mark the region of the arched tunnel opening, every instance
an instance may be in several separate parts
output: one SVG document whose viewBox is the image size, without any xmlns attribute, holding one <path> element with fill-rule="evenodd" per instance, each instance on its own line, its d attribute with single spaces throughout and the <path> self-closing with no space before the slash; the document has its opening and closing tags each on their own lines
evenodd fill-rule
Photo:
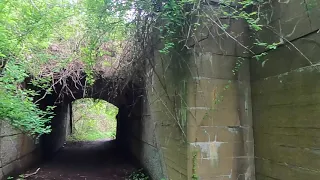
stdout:
<svg viewBox="0 0 320 180">
<path fill-rule="evenodd" d="M 106 101 L 98 99 L 88 98 L 85 98 L 76 100 L 71 103 L 71 114 L 69 122 L 66 127 L 67 131 L 67 142 L 92 141 L 110 141 L 116 139 L 116 134 L 117 122 L 116 117 L 119 111 L 117 107 L 110 103 Z"/>
<path fill-rule="evenodd" d="M 111 96 L 110 87 L 102 88 L 103 82 L 97 81 L 86 96 L 83 96 L 84 89 L 74 91 L 72 97 L 68 96 L 59 99 L 59 93 L 47 94 L 44 99 L 40 101 L 40 107 L 43 108 L 54 105 L 54 111 L 55 115 L 50 124 L 52 130 L 51 133 L 40 136 L 40 145 L 42 159 L 41 164 L 36 166 L 27 172 L 33 172 L 40 168 L 35 177 L 38 179 L 94 179 L 126 179 L 135 172 L 143 168 L 139 161 L 139 145 L 133 143 L 133 138 L 141 137 L 141 131 L 139 125 L 141 123 L 142 103 L 142 93 L 137 86 L 129 85 L 115 96 Z M 77 124 L 79 120 L 80 116 L 86 116 L 83 121 L 81 129 Z M 98 121 L 89 116 L 99 116 L 99 113 L 103 114 Z M 108 115 L 106 110 L 112 108 L 112 115 Z M 115 118 L 108 123 L 105 118 Z M 112 126 L 113 130 L 107 128 L 108 124 Z M 100 112 L 94 111 L 100 108 Z"/>
</svg>

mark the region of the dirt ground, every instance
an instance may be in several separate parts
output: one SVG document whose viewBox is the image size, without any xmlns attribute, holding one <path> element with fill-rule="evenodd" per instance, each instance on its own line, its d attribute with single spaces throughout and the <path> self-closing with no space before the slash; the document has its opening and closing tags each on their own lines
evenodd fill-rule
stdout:
<svg viewBox="0 0 320 180">
<path fill-rule="evenodd" d="M 114 142 L 112 141 L 96 141 L 92 142 L 68 142 L 62 150 L 49 162 L 43 164 L 39 167 L 33 169 L 27 172 L 30 174 L 34 172 L 39 168 L 40 168 L 36 174 L 29 177 L 26 179 L 34 180 L 32 179 L 43 180 L 121 180 L 128 179 L 131 173 L 137 170 L 137 167 L 133 165 L 130 161 L 115 149 Z"/>
</svg>

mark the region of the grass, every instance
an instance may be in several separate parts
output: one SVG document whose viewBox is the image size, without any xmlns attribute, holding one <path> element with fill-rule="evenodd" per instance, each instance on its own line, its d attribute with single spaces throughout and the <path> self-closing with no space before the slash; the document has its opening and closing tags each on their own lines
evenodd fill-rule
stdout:
<svg viewBox="0 0 320 180">
<path fill-rule="evenodd" d="M 97 132 L 89 132 L 87 133 L 79 133 L 72 135 L 68 136 L 67 140 L 70 141 L 92 141 L 106 139 L 114 139 L 116 138 L 116 134 L 112 132 L 107 132 L 103 133 Z"/>
</svg>

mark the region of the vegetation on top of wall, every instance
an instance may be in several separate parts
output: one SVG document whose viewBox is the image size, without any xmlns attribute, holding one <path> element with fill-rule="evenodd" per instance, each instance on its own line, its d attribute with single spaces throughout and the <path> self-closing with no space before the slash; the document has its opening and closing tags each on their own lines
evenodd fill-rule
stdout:
<svg viewBox="0 0 320 180">
<path fill-rule="evenodd" d="M 52 107 L 48 107 L 47 111 L 40 110 L 34 102 L 34 97 L 38 94 L 36 91 L 24 88 L 23 84 L 26 77 L 30 76 L 29 66 L 31 65 L 29 57 L 31 53 L 35 52 L 47 46 L 51 37 L 53 36 L 55 30 L 54 28 L 68 15 L 68 11 L 62 11 L 63 8 L 59 7 L 56 0 L 47 1 L 52 7 L 51 9 L 42 2 L 36 1 L 32 3 L 21 0 L 13 1 L 5 0 L 0 2 L 0 119 L 9 121 L 14 126 L 32 135 L 39 135 L 50 132 L 50 127 L 46 124 L 52 117 Z"/>
<path fill-rule="evenodd" d="M 183 126 L 184 122 L 183 119 L 186 119 L 184 111 L 186 103 L 184 96 L 187 92 L 178 85 L 189 79 L 187 75 L 192 73 L 189 61 L 196 64 L 197 59 L 190 61 L 186 60 L 187 53 L 193 53 L 196 46 L 200 54 L 203 48 L 201 42 L 209 37 L 213 39 L 230 40 L 234 41 L 243 51 L 233 56 L 239 56 L 232 73 L 237 76 L 246 57 L 257 60 L 264 64 L 262 61 L 267 54 L 269 50 L 275 50 L 281 45 L 287 42 L 292 45 L 281 32 L 275 32 L 273 27 L 269 24 L 273 14 L 273 9 L 265 9 L 272 6 L 273 1 L 251 0 L 244 0 L 240 1 L 230 0 L 217 1 L 203 0 L 167 0 L 158 2 L 153 10 L 145 9 L 145 14 L 152 14 L 153 18 L 149 21 L 149 16 L 145 16 L 145 21 L 139 26 L 144 27 L 154 27 L 162 45 L 159 49 L 158 45 L 154 47 L 163 56 L 161 59 L 165 65 L 160 73 L 167 74 L 171 71 L 177 75 L 173 78 L 179 78 L 179 82 L 174 82 L 175 93 L 180 101 L 175 98 L 171 98 L 172 94 L 167 93 L 171 78 L 162 77 L 157 74 L 156 64 L 150 63 L 165 93 L 164 94 L 170 102 L 175 105 L 175 112 L 171 113 L 182 133 L 185 134 Z M 267 42 L 258 36 L 264 30 L 274 31 L 274 36 L 280 41 L 274 42 Z M 211 104 L 216 104 L 222 101 L 223 97 L 222 93 L 230 88 L 230 80 L 213 102 L 205 102 Z M 232 27 L 233 23 L 237 21 L 242 22 L 243 27 L 240 26 L 236 29 Z M 179 70 L 175 69 L 175 66 L 190 72 L 189 73 L 179 74 Z M 311 65 L 312 63 L 300 50 L 293 46 Z M 145 35 L 148 31 L 140 32 L 139 37 L 146 40 Z M 205 116 L 209 114 L 209 112 L 214 110 L 214 107 L 207 112 Z M 158 94 L 160 99 L 163 94 Z M 251 41 L 249 43 L 244 41 Z"/>
<path fill-rule="evenodd" d="M 33 96 L 36 94 L 33 90 L 23 89 L 20 87 L 27 75 L 20 66 L 15 64 L 10 64 L 13 62 L 8 62 L 8 66 L 2 77 L 0 79 L 0 119 L 9 121 L 14 127 L 19 128 L 33 136 L 41 135 L 41 134 L 50 132 L 50 127 L 46 123 L 53 117 L 53 113 L 51 111 L 53 107 L 47 107 L 47 111 L 43 111 L 38 108 L 36 104 L 33 103 Z"/>
<path fill-rule="evenodd" d="M 51 132 L 48 123 L 53 117 L 53 106 L 41 111 L 38 104 L 46 95 L 54 93 L 60 94 L 58 98 L 63 99 L 64 94 L 74 97 L 68 86 L 68 79 L 72 79 L 75 84 L 83 87 L 92 84 L 97 71 L 107 74 L 116 67 L 122 67 L 119 61 L 122 50 L 123 43 L 130 32 L 130 20 L 128 20 L 128 11 L 132 5 L 132 1 L 96 0 L 67 1 L 55 0 L 32 0 L 28 1 L 20 0 L 2 0 L 0 4 L 0 119 L 9 121 L 15 127 L 35 136 Z M 80 81 L 83 77 L 82 72 L 86 73 L 86 81 L 85 85 Z M 59 91 L 54 87 L 58 85 L 63 88 Z M 36 90 L 28 89 L 32 85 Z M 24 79 L 31 78 L 30 82 Z"/>
</svg>

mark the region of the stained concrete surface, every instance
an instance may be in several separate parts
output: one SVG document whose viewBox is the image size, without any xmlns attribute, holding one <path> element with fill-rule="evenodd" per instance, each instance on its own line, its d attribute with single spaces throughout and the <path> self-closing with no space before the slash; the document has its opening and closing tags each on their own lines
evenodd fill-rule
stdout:
<svg viewBox="0 0 320 180">
<path fill-rule="evenodd" d="M 117 149 L 114 141 L 106 140 L 100 140 L 102 141 L 78 142 L 67 142 L 65 146 L 53 157 L 51 161 L 44 163 L 38 167 L 33 167 L 35 168 L 29 170 L 26 174 L 30 174 L 35 172 L 39 168 L 41 169 L 34 175 L 26 179 L 51 180 L 118 180 L 127 179 L 132 173 L 138 169 L 134 164 L 127 156 L 127 154 L 121 152 Z"/>
</svg>

